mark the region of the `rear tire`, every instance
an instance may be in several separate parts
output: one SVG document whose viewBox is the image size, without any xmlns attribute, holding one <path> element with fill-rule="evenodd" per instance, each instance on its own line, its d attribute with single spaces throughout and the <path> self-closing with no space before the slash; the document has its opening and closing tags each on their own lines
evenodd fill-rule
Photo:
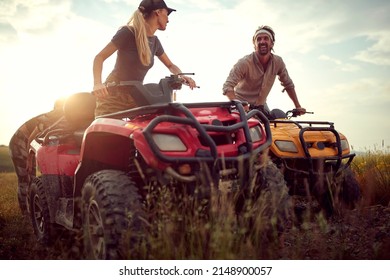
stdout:
<svg viewBox="0 0 390 280">
<path fill-rule="evenodd" d="M 28 183 L 26 182 L 19 182 L 18 184 L 17 195 L 19 207 L 23 216 L 24 217 L 28 217 L 28 200 L 27 202 L 28 196 L 27 194 L 28 190 Z"/>
<path fill-rule="evenodd" d="M 56 233 L 55 225 L 50 222 L 50 215 L 46 195 L 44 191 L 43 185 L 39 177 L 33 179 L 30 185 L 29 195 L 29 199 L 30 215 L 33 228 L 35 234 L 38 241 L 39 242 L 46 245 L 51 245 L 55 239 L 57 234 Z"/>
<path fill-rule="evenodd" d="M 82 218 L 84 246 L 87 259 L 121 259 L 137 257 L 137 249 L 140 243 L 145 215 L 141 202 L 141 198 L 137 190 L 136 184 L 122 171 L 110 170 L 102 170 L 89 176 L 86 180 L 82 190 Z"/>
</svg>

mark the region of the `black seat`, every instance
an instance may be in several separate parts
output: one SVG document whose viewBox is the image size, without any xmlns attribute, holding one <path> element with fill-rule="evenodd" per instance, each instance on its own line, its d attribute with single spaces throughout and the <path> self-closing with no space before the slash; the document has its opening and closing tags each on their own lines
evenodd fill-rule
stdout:
<svg viewBox="0 0 390 280">
<path fill-rule="evenodd" d="M 78 146 L 81 146 L 85 130 L 93 121 L 95 117 L 96 98 L 92 94 L 88 92 L 79 92 L 81 93 L 76 93 L 68 97 L 66 100 L 63 108 L 66 121 L 67 121 L 67 128 L 73 133 L 73 138 L 76 142 Z"/>
<path fill-rule="evenodd" d="M 160 104 L 172 102 L 172 86 L 170 83 L 171 79 L 165 78 L 166 79 L 161 79 L 159 84 L 151 83 L 147 84 L 143 84 L 139 81 L 124 81 L 120 82 L 117 86 L 128 89 L 128 91 L 131 95 L 136 103 L 138 107 L 143 106 L 156 104 Z"/>
<path fill-rule="evenodd" d="M 287 117 L 286 113 L 279 109 L 273 109 L 271 112 L 271 120 L 280 119 L 287 119 Z"/>
<path fill-rule="evenodd" d="M 94 116 L 96 104 L 96 99 L 91 93 L 87 92 L 79 92 L 81 93 L 76 93 L 68 97 L 65 102 L 64 107 L 64 113 L 65 117 L 69 124 L 71 129 L 78 130 L 86 129 L 92 122 L 94 120 L 95 116 Z"/>
</svg>

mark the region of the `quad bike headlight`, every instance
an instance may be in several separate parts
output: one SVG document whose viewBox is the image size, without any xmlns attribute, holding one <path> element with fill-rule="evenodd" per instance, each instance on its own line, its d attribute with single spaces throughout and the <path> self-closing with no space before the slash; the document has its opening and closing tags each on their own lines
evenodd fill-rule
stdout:
<svg viewBox="0 0 390 280">
<path fill-rule="evenodd" d="M 275 144 L 278 148 L 280 150 L 284 152 L 298 153 L 296 152 L 298 152 L 297 148 L 293 142 L 291 141 L 286 141 L 278 140 L 274 142 L 276 143 Z"/>
<path fill-rule="evenodd" d="M 262 134 L 261 130 L 259 126 L 255 126 L 255 127 L 250 128 L 250 133 L 252 141 L 255 142 L 260 141 L 262 138 Z"/>
<path fill-rule="evenodd" d="M 344 139 L 340 141 L 341 143 L 341 148 L 343 151 L 349 149 L 349 144 L 347 140 L 345 139 Z"/>
<path fill-rule="evenodd" d="M 153 134 L 153 139 L 156 144 L 161 151 L 176 151 L 183 152 L 187 150 L 187 148 L 185 145 L 178 136 L 170 134 Z"/>
</svg>

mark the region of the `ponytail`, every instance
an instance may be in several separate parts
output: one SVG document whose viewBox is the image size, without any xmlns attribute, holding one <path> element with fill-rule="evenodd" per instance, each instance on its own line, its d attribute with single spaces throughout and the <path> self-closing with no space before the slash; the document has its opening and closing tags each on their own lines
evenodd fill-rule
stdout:
<svg viewBox="0 0 390 280">
<path fill-rule="evenodd" d="M 127 25 L 130 30 L 134 32 L 135 36 L 135 39 L 139 57 L 140 60 L 143 65 L 146 66 L 150 65 L 151 61 L 151 52 L 147 36 L 146 29 L 146 25 L 144 17 L 142 13 L 137 9 L 134 13 L 133 15 L 128 22 Z"/>
</svg>

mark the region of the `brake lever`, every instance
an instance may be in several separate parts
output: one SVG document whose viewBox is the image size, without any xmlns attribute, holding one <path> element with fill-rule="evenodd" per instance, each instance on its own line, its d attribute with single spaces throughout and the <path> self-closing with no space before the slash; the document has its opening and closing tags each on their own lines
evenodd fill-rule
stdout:
<svg viewBox="0 0 390 280">
<path fill-rule="evenodd" d="M 182 83 L 187 86 L 189 86 L 189 83 L 188 83 L 184 81 Z M 200 86 L 196 86 L 193 88 L 200 88 Z"/>
</svg>

